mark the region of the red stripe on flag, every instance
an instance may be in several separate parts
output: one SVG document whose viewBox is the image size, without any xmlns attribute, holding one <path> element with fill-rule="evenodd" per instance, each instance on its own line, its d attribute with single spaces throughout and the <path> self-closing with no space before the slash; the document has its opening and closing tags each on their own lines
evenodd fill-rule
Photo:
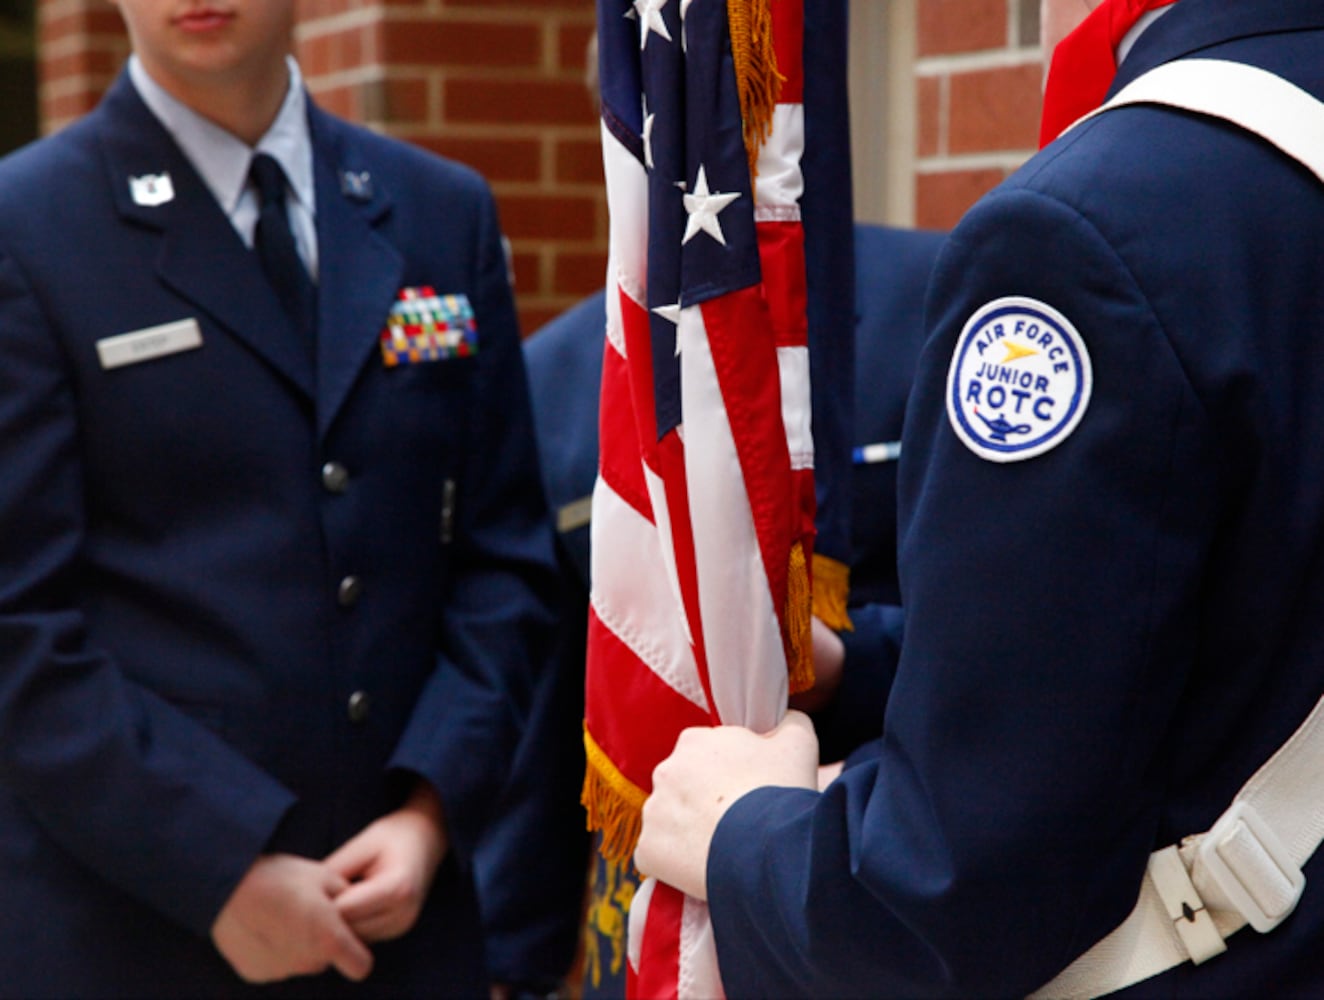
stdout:
<svg viewBox="0 0 1324 1000">
<path fill-rule="evenodd" d="M 699 603 L 697 570 L 683 444 L 679 435 L 673 431 L 658 443 L 658 470 L 661 475 L 667 499 L 670 530 L 670 545 L 675 560 L 685 617 L 691 628 L 691 643 L 701 684 L 708 704 L 715 706 L 702 632 L 697 626 L 702 620 Z M 720 723 L 714 706 L 713 714 L 703 722 L 710 725 Z"/>
<path fill-rule="evenodd" d="M 628 415 L 632 408 L 627 360 L 608 342 L 605 347 L 599 419 L 599 468 L 602 477 L 622 499 L 648 520 L 653 520 L 652 506 L 647 489 L 635 425 Z"/>
<path fill-rule="evenodd" d="M 616 768 L 636 786 L 646 792 L 651 791 L 652 770 L 674 747 L 679 732 L 686 727 L 709 725 L 709 715 L 665 683 L 617 636 L 589 609 L 588 670 L 594 681 L 586 690 L 586 721 L 594 740 L 609 753 Z"/>
<path fill-rule="evenodd" d="M 659 882 L 656 886 L 649 903 L 646 928 L 642 940 L 639 969 L 633 981 L 635 989 L 629 996 L 643 1000 L 659 1000 L 676 997 L 678 993 L 681 957 L 681 931 L 685 898 L 682 893 L 670 886 Z"/>
<path fill-rule="evenodd" d="M 776 55 L 778 72 L 784 77 L 778 103 L 783 104 L 803 104 L 804 67 L 803 18 L 802 5 L 798 3 L 775 2 L 770 5 L 773 24 L 773 42 Z"/>
<path fill-rule="evenodd" d="M 657 468 L 656 448 L 657 436 L 657 424 L 654 391 L 654 376 L 652 360 L 652 344 L 649 312 L 621 289 L 619 293 L 631 404 L 636 434 L 636 452 L 641 454 L 650 467 Z M 622 410 L 610 415 L 604 410 L 604 419 L 614 418 L 620 420 Z"/>
<path fill-rule="evenodd" d="M 757 230 L 764 293 L 777 346 L 806 346 L 808 339 L 807 301 L 808 294 L 805 270 L 804 231 L 800 222 L 770 222 L 759 222 Z"/>
<path fill-rule="evenodd" d="M 798 523 L 790 504 L 794 492 L 789 476 L 789 453 L 782 419 L 778 358 L 766 340 L 770 321 L 761 289 L 753 288 L 734 292 L 701 306 L 712 357 L 739 461 L 773 605 L 780 620 L 784 617 L 787 588 L 787 552 L 797 534 Z"/>
</svg>

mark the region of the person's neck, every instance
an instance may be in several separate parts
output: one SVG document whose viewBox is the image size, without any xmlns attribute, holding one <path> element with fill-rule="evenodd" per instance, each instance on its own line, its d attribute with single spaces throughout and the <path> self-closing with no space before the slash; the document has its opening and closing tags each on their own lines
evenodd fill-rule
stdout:
<svg viewBox="0 0 1324 1000">
<path fill-rule="evenodd" d="M 198 114 L 234 135 L 250 147 L 254 147 L 274 122 L 287 95 L 290 83 L 290 70 L 283 59 L 268 72 L 239 74 L 222 87 L 212 81 L 192 87 L 187 80 L 164 81 L 154 77 L 167 92 Z"/>
</svg>

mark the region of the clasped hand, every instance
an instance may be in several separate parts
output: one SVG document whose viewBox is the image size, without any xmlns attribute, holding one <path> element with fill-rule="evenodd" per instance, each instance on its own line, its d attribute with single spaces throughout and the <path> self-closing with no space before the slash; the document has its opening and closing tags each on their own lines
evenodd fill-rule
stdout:
<svg viewBox="0 0 1324 1000">
<path fill-rule="evenodd" d="M 248 870 L 212 925 L 213 943 L 240 976 L 248 982 L 261 983 L 320 973 L 333 968 L 352 981 L 364 980 L 372 970 L 373 957 L 368 944 L 403 936 L 416 922 L 436 871 L 448 848 L 441 803 L 431 787 L 421 782 L 403 807 L 375 821 L 321 862 L 287 854 L 264 855 Z"/>
<path fill-rule="evenodd" d="M 818 744 L 810 719 L 799 711 L 789 711 L 778 727 L 763 735 L 742 727 L 691 728 L 682 732 L 671 755 L 654 769 L 652 793 L 643 806 L 641 834 L 633 857 L 640 872 L 667 883 L 698 899 L 707 900 L 706 870 L 711 840 L 722 817 L 738 798 L 758 787 L 773 786 L 817 789 Z"/>
</svg>

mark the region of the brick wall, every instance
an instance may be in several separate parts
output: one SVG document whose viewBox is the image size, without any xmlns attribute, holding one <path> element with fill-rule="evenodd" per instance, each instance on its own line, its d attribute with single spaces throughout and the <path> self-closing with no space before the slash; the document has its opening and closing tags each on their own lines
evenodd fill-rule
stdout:
<svg viewBox="0 0 1324 1000">
<path fill-rule="evenodd" d="M 917 140 L 915 178 L 915 224 L 925 227 L 950 228 L 979 196 L 1017 168 L 1036 149 L 1041 97 L 1042 65 L 1039 44 L 1039 0 L 917 0 L 916 88 Z"/>
<path fill-rule="evenodd" d="M 607 227 L 596 114 L 583 81 L 585 47 L 594 27 L 594 0 L 300 0 L 297 52 L 311 91 L 322 105 L 343 116 L 472 165 L 491 181 L 514 256 L 517 302 L 526 333 L 604 283 Z M 114 77 L 128 50 L 119 15 L 106 0 L 39 0 L 42 129 L 52 131 L 90 109 Z"/>
<path fill-rule="evenodd" d="M 299 0 L 298 54 L 311 89 L 321 103 L 337 113 L 472 165 L 491 181 L 514 255 L 517 300 L 523 328 L 527 333 L 603 283 L 607 229 L 596 118 L 583 84 L 583 56 L 594 22 L 594 0 Z M 1039 0 L 888 0 L 914 4 L 915 107 L 893 110 L 916 116 L 914 176 L 890 179 L 914 185 L 914 225 L 949 228 L 973 201 L 1017 167 L 1034 150 L 1040 104 Z M 90 109 L 115 75 L 128 49 L 118 14 L 107 0 L 38 0 L 40 102 L 43 128 L 50 132 Z"/>
<path fill-rule="evenodd" d="M 329 110 L 475 167 L 490 181 L 496 194 L 504 230 L 512 242 L 521 326 L 527 333 L 604 283 L 607 227 L 596 113 L 584 84 L 584 54 L 596 17 L 590 0 L 301 0 L 297 50 L 312 93 Z"/>
<path fill-rule="evenodd" d="M 37 13 L 39 115 L 44 131 L 50 132 L 66 124 L 92 108 L 114 77 L 129 49 L 118 11 L 105 0 L 40 0 Z"/>
</svg>

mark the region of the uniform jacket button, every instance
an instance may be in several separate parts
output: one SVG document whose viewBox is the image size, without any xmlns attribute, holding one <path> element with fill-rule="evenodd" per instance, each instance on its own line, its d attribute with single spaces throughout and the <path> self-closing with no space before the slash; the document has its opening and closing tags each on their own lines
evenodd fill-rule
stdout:
<svg viewBox="0 0 1324 1000">
<path fill-rule="evenodd" d="M 347 715 L 350 722 L 357 725 L 366 721 L 370 705 L 370 699 L 366 692 L 357 689 L 349 697 L 347 703 Z"/>
<path fill-rule="evenodd" d="M 349 474 L 347 468 L 341 463 L 334 461 L 328 461 L 321 468 L 321 483 L 329 493 L 340 494 L 346 491 L 349 481 Z"/>
<path fill-rule="evenodd" d="M 340 581 L 337 591 L 337 599 L 341 607 L 349 608 L 355 605 L 361 597 L 363 586 L 361 579 L 353 575 L 347 575 Z"/>
</svg>

